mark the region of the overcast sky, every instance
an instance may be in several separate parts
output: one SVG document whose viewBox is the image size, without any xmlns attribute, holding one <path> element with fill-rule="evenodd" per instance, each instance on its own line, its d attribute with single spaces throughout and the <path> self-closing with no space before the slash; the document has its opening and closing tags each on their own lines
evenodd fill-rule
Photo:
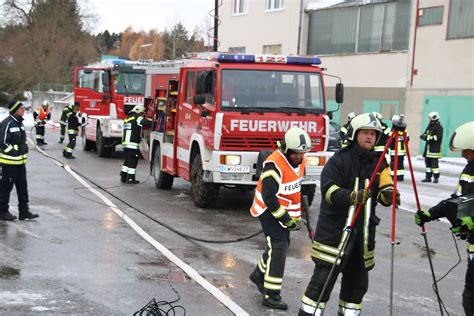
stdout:
<svg viewBox="0 0 474 316">
<path fill-rule="evenodd" d="M 170 28 L 178 22 L 181 21 L 190 33 L 196 25 L 200 25 L 204 19 L 208 16 L 208 12 L 214 9 L 214 0 L 87 0 L 84 2 L 78 1 L 89 10 L 97 15 L 98 19 L 91 31 L 95 33 L 101 32 L 107 29 L 111 32 L 122 32 L 127 26 L 131 26 L 136 31 L 143 30 L 147 31 L 154 28 L 160 31 Z"/>
</svg>

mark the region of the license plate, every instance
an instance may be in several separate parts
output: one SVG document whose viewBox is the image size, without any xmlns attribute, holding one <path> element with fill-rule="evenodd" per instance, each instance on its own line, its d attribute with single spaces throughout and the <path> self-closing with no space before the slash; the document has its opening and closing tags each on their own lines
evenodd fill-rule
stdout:
<svg viewBox="0 0 474 316">
<path fill-rule="evenodd" d="M 250 173 L 250 166 L 232 165 L 221 165 L 220 168 L 220 172 L 223 173 Z"/>
</svg>

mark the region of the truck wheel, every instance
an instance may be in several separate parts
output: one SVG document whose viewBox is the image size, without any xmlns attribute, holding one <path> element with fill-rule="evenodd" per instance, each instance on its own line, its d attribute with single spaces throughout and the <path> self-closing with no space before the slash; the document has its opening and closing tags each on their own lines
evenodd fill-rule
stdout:
<svg viewBox="0 0 474 316">
<path fill-rule="evenodd" d="M 82 141 L 82 146 L 84 151 L 90 151 L 94 149 L 95 147 L 95 143 L 92 141 L 86 139 L 85 128 L 86 127 L 82 127 L 81 133 Z"/>
<path fill-rule="evenodd" d="M 199 154 L 192 160 L 191 173 L 191 194 L 193 201 L 196 206 L 205 208 L 212 207 L 216 203 L 219 191 L 219 185 L 211 183 L 204 182 L 203 177 L 204 171 L 202 165 L 202 160 Z"/>
<path fill-rule="evenodd" d="M 161 189 L 171 189 L 172 185 L 173 185 L 174 177 L 165 172 L 164 173 L 161 169 L 161 157 L 160 147 L 158 146 L 155 151 L 153 162 L 153 172 L 154 180 L 156 188 Z"/>
<path fill-rule="evenodd" d="M 314 199 L 316 188 L 316 184 L 310 184 L 306 185 L 302 185 L 301 191 L 301 195 L 305 195 L 309 198 L 308 199 L 309 206 L 311 206 Z"/>
<path fill-rule="evenodd" d="M 110 157 L 113 151 L 113 147 L 106 147 L 107 143 L 106 139 L 102 134 L 100 127 L 98 125 L 96 135 L 96 150 L 99 157 Z"/>
</svg>

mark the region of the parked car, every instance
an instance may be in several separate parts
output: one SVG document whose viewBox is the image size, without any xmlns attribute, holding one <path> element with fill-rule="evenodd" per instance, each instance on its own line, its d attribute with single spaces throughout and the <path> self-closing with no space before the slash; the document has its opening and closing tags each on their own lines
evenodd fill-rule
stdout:
<svg viewBox="0 0 474 316">
<path fill-rule="evenodd" d="M 331 121 L 329 123 L 329 138 L 328 151 L 332 151 L 334 152 L 340 149 L 341 147 L 342 142 L 341 138 L 339 134 L 341 127 L 338 123 Z"/>
</svg>

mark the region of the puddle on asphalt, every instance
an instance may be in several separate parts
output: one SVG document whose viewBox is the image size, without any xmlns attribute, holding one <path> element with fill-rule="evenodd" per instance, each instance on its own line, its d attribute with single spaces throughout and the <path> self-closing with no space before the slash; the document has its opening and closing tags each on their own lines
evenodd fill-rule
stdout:
<svg viewBox="0 0 474 316">
<path fill-rule="evenodd" d="M 7 266 L 0 265 L 0 279 L 15 279 L 19 278 L 20 274 L 20 269 L 15 268 Z"/>
</svg>

